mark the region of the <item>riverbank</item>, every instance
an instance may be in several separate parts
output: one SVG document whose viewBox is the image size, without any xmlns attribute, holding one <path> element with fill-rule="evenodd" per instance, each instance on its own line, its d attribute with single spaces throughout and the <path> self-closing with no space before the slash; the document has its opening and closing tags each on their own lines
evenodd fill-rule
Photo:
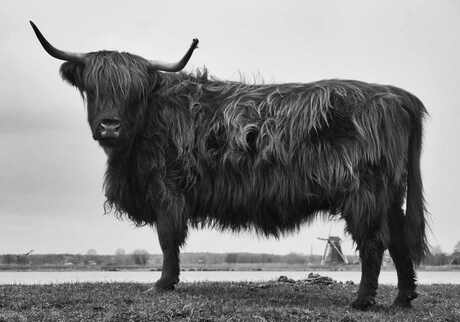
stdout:
<svg viewBox="0 0 460 322">
<path fill-rule="evenodd" d="M 287 280 L 283 282 L 275 281 L 261 283 L 235 282 L 214 282 L 180 283 L 176 291 L 161 294 L 143 293 L 152 285 L 137 283 L 83 283 L 54 285 L 10 286 L 4 285 L 0 286 L 0 321 L 45 320 L 86 321 L 118 321 L 122 320 L 145 321 L 341 321 L 460 321 L 460 285 L 423 285 L 418 288 L 420 295 L 413 303 L 413 308 L 409 310 L 396 309 L 390 306 L 396 294 L 396 289 L 391 286 L 380 286 L 377 300 L 379 304 L 369 312 L 362 312 L 351 309 L 349 305 L 354 298 L 358 286 L 354 284 L 338 283 L 311 283 Z"/>
<path fill-rule="evenodd" d="M 204 265 L 196 264 L 186 264 L 181 266 L 181 271 L 314 271 L 361 271 L 361 264 L 339 265 L 314 265 L 296 264 L 274 263 L 244 263 L 220 264 L 208 264 Z M 0 271 L 161 271 L 161 265 L 0 265 Z M 460 271 L 460 265 L 424 266 L 417 267 L 417 271 Z M 391 264 L 382 265 L 382 271 L 394 271 L 394 266 Z"/>
</svg>

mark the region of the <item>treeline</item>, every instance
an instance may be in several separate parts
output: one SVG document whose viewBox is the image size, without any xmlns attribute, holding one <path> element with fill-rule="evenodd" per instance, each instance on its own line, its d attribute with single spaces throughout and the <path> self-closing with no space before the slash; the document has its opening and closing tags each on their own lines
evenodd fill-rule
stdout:
<svg viewBox="0 0 460 322">
<path fill-rule="evenodd" d="M 115 255 L 91 255 L 69 254 L 46 254 L 20 255 L 12 254 L 0 255 L 0 265 L 19 265 L 42 266 L 58 266 L 63 267 L 70 266 L 108 266 L 112 265 L 121 266 L 147 265 L 151 261 L 155 255 L 151 255 L 146 252 L 135 252 L 131 254 Z M 158 261 L 161 262 L 161 256 L 158 255 Z"/>
<path fill-rule="evenodd" d="M 448 255 L 444 253 L 438 253 L 436 254 L 430 254 L 426 256 L 422 263 L 422 264 L 430 266 L 439 266 L 452 264 L 456 265 L 460 265 L 460 253 L 456 253 L 449 255 Z"/>
<path fill-rule="evenodd" d="M 138 266 L 161 267 L 162 261 L 162 255 L 158 254 L 150 254 L 144 250 L 137 250 L 130 254 L 123 253 L 112 255 L 82 254 L 40 254 L 22 255 L 12 254 L 0 255 L 0 267 L 19 266 L 46 267 L 89 267 L 93 266 L 104 267 L 121 267 Z M 284 255 L 249 253 L 181 253 L 180 258 L 182 265 L 188 265 L 193 267 L 197 267 L 209 265 L 241 264 L 274 263 L 284 264 L 319 265 L 321 262 L 321 255 L 308 255 L 293 253 Z M 460 253 L 449 255 L 442 253 L 428 255 L 422 263 L 423 265 L 436 266 L 455 264 L 460 265 Z M 347 257 L 349 263 L 358 264 L 359 260 L 358 256 L 348 256 Z M 389 256 L 386 256 L 387 260 L 386 262 L 391 263 Z"/>
<path fill-rule="evenodd" d="M 12 254 L 0 255 L 0 265 L 58 266 L 63 267 L 70 266 L 161 266 L 162 262 L 162 255 L 156 254 L 150 254 L 142 249 L 129 254 L 102 255 L 92 254 L 40 254 L 22 255 Z M 320 264 L 321 260 L 321 255 L 306 255 L 293 253 L 285 255 L 246 253 L 229 253 L 225 254 L 215 253 L 181 253 L 180 260 L 183 265 L 194 265 L 192 266 L 246 263 L 273 263 L 296 264 Z"/>
<path fill-rule="evenodd" d="M 265 254 L 243 253 L 229 253 L 225 255 L 225 262 L 228 263 L 275 263 L 298 264 L 319 264 L 321 261 L 321 255 L 307 255 L 292 253 L 285 255 Z"/>
</svg>

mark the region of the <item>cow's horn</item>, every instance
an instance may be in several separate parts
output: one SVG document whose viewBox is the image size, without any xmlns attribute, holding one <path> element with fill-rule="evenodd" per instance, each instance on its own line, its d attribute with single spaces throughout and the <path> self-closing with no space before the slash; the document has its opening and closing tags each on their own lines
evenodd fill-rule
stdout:
<svg viewBox="0 0 460 322">
<path fill-rule="evenodd" d="M 152 67 L 158 70 L 169 72 L 176 72 L 180 71 L 184 68 L 191 57 L 193 51 L 197 48 L 199 40 L 195 38 L 192 43 L 186 54 L 183 56 L 181 60 L 175 63 L 167 63 L 154 60 L 149 61 L 151 62 Z"/>
<path fill-rule="evenodd" d="M 80 53 L 76 53 L 66 52 L 58 49 L 51 45 L 46 39 L 35 24 L 31 21 L 29 21 L 37 37 L 41 44 L 48 54 L 52 55 L 51 56 L 61 60 L 76 62 L 82 62 L 84 58 L 85 55 Z"/>
</svg>

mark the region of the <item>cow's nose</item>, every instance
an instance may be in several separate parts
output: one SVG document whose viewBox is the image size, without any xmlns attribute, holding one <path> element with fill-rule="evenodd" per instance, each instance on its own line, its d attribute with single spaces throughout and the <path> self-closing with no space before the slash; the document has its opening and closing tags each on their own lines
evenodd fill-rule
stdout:
<svg viewBox="0 0 460 322">
<path fill-rule="evenodd" d="M 120 133 L 121 122 L 119 120 L 113 119 L 103 119 L 99 124 L 97 129 L 98 135 L 99 137 L 103 139 L 110 138 L 118 138 L 118 137 Z"/>
</svg>

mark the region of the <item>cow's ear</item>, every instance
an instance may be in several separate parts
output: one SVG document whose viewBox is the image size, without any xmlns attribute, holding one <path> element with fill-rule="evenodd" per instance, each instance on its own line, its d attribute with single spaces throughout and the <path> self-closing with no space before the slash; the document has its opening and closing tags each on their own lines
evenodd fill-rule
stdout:
<svg viewBox="0 0 460 322">
<path fill-rule="evenodd" d="M 84 89 L 83 88 L 82 74 L 84 66 L 82 63 L 68 62 L 66 62 L 61 65 L 60 70 L 61 75 L 63 79 L 72 85 L 75 86 L 80 89 Z"/>
</svg>

